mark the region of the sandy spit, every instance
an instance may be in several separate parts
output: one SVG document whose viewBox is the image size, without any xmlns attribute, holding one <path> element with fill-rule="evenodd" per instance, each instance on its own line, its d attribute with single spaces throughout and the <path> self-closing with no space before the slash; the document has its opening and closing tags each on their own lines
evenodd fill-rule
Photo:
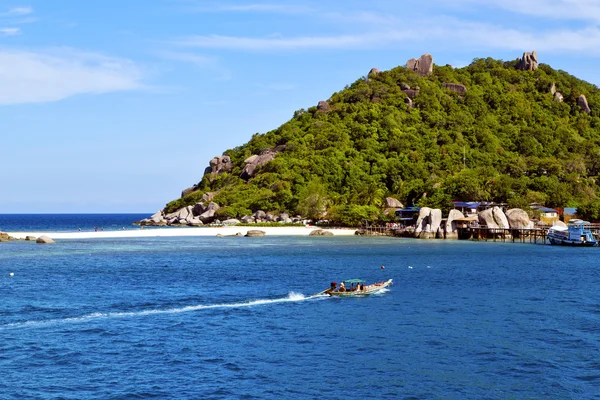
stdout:
<svg viewBox="0 0 600 400">
<path fill-rule="evenodd" d="M 130 238 L 153 237 L 177 237 L 200 236 L 215 236 L 219 235 L 226 236 L 239 234 L 244 235 L 250 230 L 259 230 L 264 231 L 267 236 L 305 236 L 310 234 L 313 230 L 321 228 L 313 227 L 251 227 L 247 226 L 239 227 L 232 226 L 230 227 L 202 227 L 192 228 L 188 227 L 174 228 L 153 228 L 90 232 L 91 231 L 73 232 L 8 232 L 9 235 L 17 239 L 25 239 L 26 236 L 33 236 L 38 237 L 44 235 L 54 239 L 81 239 L 104 238 Z M 347 236 L 355 234 L 355 229 L 324 229 L 330 232 L 335 236 Z"/>
</svg>

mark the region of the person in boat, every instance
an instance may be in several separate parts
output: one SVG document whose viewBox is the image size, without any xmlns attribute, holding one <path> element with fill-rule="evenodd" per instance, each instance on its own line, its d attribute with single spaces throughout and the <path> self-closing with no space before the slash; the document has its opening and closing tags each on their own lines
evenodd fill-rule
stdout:
<svg viewBox="0 0 600 400">
<path fill-rule="evenodd" d="M 346 288 L 344 282 L 342 282 L 341 281 L 340 286 L 339 292 L 346 292 Z"/>
</svg>

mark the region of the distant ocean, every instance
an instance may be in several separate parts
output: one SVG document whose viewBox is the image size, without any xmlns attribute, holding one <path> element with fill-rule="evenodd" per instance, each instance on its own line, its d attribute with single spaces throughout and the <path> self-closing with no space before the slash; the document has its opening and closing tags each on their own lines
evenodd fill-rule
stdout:
<svg viewBox="0 0 600 400">
<path fill-rule="evenodd" d="M 600 396 L 600 248 L 581 249 L 527 244 L 402 239 L 381 237 L 265 237 L 259 238 L 231 237 L 206 237 L 57 240 L 55 245 L 43 245 L 22 241 L 0 243 L 0 399 L 363 399 L 592 399 Z M 59 222 L 50 216 L 0 217 L 0 227 L 5 230 L 62 230 L 125 227 L 148 214 L 72 216 Z M 370 282 L 393 278 L 394 284 L 387 292 L 365 298 L 310 298 L 333 282 L 358 277 Z"/>
<path fill-rule="evenodd" d="M 129 229 L 138 228 L 131 223 L 149 217 L 153 213 L 140 213 L 138 214 L 0 214 L 0 231 L 8 232 L 21 231 L 29 231 L 36 232 L 40 231 L 69 232 L 74 232 L 80 229 L 83 231 L 93 231 L 95 228 L 109 230 Z"/>
</svg>

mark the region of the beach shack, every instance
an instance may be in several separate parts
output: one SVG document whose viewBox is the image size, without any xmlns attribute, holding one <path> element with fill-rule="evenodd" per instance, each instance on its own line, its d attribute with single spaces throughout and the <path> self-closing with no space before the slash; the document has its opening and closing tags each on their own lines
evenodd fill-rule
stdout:
<svg viewBox="0 0 600 400">
<path fill-rule="evenodd" d="M 400 221 L 401 225 L 408 226 L 415 225 L 419 215 L 420 211 L 420 207 L 408 207 L 395 211 L 396 220 Z"/>
<path fill-rule="evenodd" d="M 539 212 L 540 218 L 539 218 L 542 223 L 552 226 L 555 222 L 559 221 L 559 214 L 557 210 L 552 208 L 544 207 L 539 207 L 535 209 L 535 210 Z"/>
<path fill-rule="evenodd" d="M 471 201 L 472 202 L 457 201 L 453 201 L 454 209 L 455 209 L 462 212 L 465 217 L 476 216 L 480 203 Z"/>
</svg>

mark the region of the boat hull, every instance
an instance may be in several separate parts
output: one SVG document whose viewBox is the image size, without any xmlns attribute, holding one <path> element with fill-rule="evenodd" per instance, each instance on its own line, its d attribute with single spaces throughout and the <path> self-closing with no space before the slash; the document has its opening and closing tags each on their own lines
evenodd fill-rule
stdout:
<svg viewBox="0 0 600 400">
<path fill-rule="evenodd" d="M 366 296 L 374 294 L 392 285 L 392 279 L 379 283 L 366 286 L 364 290 L 356 291 L 348 291 L 344 292 L 334 291 L 326 291 L 326 294 L 333 297 L 343 297 Z"/>
<path fill-rule="evenodd" d="M 598 241 L 575 241 L 566 239 L 549 237 L 550 244 L 555 245 L 569 246 L 578 247 L 592 247 L 598 245 Z"/>
</svg>

